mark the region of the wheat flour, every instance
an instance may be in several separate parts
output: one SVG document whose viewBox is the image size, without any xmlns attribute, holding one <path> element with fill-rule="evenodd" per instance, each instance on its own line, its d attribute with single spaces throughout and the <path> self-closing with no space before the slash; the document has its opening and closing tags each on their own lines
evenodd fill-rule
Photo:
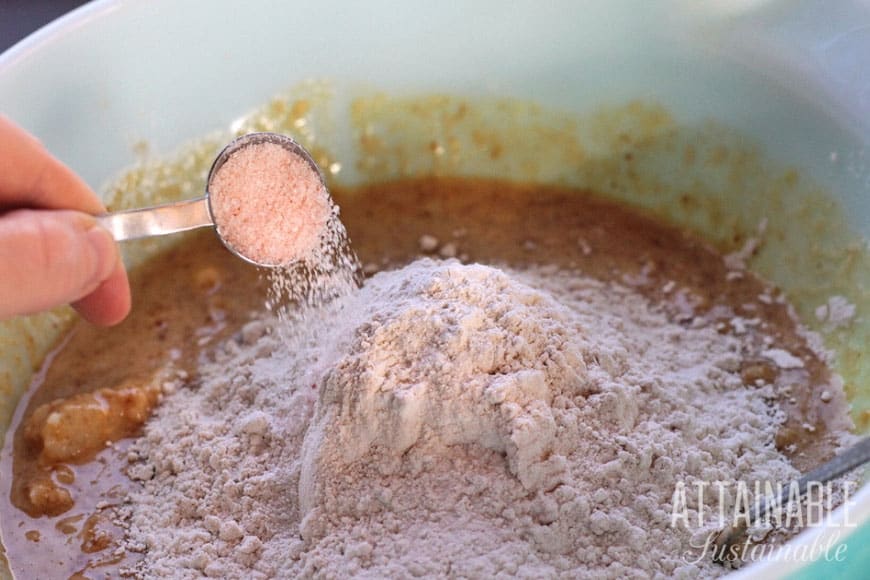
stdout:
<svg viewBox="0 0 870 580">
<path fill-rule="evenodd" d="M 718 333 L 712 324 L 679 325 L 631 289 L 548 268 L 513 273 L 486 266 L 422 259 L 398 270 L 376 274 L 360 289 L 307 312 L 304 325 L 270 318 L 253 322 L 202 366 L 199 384 L 168 396 L 131 452 L 130 476 L 143 482 L 127 503 L 128 549 L 145 552 L 136 574 L 146 577 L 418 577 L 679 577 L 715 576 L 725 571 L 706 560 L 693 564 L 684 557 L 694 536 L 710 530 L 670 526 L 672 496 L 677 481 L 788 481 L 797 473 L 772 442 L 780 420 L 771 386 L 744 388 L 738 372 L 741 350 L 739 338 Z"/>
</svg>

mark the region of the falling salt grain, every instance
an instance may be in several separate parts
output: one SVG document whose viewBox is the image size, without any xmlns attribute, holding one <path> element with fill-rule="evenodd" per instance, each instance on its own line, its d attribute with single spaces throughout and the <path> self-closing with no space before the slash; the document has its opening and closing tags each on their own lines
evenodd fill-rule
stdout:
<svg viewBox="0 0 870 580">
<path fill-rule="evenodd" d="M 298 306 L 320 305 L 357 287 L 362 282 L 362 269 L 356 256 L 352 251 L 347 233 L 339 218 L 339 209 L 333 202 L 317 168 L 305 157 L 276 143 L 262 141 L 234 151 L 211 177 L 209 185 L 209 203 L 219 233 L 227 245 L 242 256 L 258 264 L 273 266 L 267 275 L 269 286 L 266 308 L 282 320 L 294 319 L 304 315 Z M 209 342 L 209 336 L 199 340 L 201 346 Z"/>
</svg>

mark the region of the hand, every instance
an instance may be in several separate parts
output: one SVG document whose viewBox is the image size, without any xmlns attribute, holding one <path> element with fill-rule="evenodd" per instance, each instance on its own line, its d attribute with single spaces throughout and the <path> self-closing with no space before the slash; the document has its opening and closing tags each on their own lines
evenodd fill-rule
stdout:
<svg viewBox="0 0 870 580">
<path fill-rule="evenodd" d="M 42 311 L 69 302 L 87 320 L 100 325 L 113 325 L 124 319 L 130 310 L 130 291 L 126 273 L 117 246 L 109 232 L 98 225 L 93 215 L 106 211 L 98 197 L 74 172 L 54 157 L 33 137 L 0 114 L 0 319 Z"/>
</svg>

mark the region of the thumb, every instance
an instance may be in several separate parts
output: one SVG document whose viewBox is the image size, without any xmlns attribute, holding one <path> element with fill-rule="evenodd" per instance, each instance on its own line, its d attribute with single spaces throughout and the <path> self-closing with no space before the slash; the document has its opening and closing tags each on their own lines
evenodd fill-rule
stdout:
<svg viewBox="0 0 870 580">
<path fill-rule="evenodd" d="M 17 210 L 0 216 L 0 318 L 33 313 L 76 301 L 90 294 L 111 275 L 119 260 L 118 249 L 110 233 L 102 227 L 89 215 L 69 210 Z"/>
</svg>

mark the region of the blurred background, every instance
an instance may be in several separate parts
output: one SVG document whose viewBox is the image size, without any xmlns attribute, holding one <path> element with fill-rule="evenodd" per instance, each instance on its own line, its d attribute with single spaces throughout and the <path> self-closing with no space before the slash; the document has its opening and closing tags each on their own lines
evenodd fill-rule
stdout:
<svg viewBox="0 0 870 580">
<path fill-rule="evenodd" d="M 87 2 L 83 0 L 0 0 L 0 52 L 2 52 L 29 34 L 61 15 Z"/>
</svg>

